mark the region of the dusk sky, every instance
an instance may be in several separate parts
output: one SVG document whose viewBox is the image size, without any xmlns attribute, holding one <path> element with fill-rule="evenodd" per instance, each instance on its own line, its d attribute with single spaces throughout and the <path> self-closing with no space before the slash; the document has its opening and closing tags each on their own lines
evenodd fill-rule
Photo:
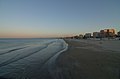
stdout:
<svg viewBox="0 0 120 79">
<path fill-rule="evenodd" d="M 43 37 L 50 37 L 69 36 L 74 35 L 83 34 L 87 32 L 91 32 L 98 31 L 102 29 L 110 28 L 114 28 L 117 30 L 115 31 L 120 31 L 120 0 L 0 0 L 0 38 L 23 38 L 36 37 L 34 38 Z"/>
</svg>

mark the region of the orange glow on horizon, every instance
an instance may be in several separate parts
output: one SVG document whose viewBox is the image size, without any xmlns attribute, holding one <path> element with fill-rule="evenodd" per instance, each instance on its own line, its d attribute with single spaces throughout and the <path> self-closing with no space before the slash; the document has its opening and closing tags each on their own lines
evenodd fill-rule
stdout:
<svg viewBox="0 0 120 79">
<path fill-rule="evenodd" d="M 9 33 L 11 34 L 6 33 L 4 34 L 0 34 L 0 38 L 50 38 L 54 37 L 52 38 L 57 37 L 68 37 L 76 35 L 77 34 L 31 34 L 21 33 L 23 34 L 15 33 Z"/>
</svg>

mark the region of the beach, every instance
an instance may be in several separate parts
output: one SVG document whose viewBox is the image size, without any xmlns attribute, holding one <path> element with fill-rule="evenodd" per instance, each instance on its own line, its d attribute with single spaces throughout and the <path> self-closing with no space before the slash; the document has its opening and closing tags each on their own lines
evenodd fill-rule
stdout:
<svg viewBox="0 0 120 79">
<path fill-rule="evenodd" d="M 1 39 L 0 42 L 1 46 L 0 47 L 0 79 L 119 79 L 120 77 L 120 41 L 118 40 L 86 40 L 68 39 L 64 39 L 66 40 L 60 39 Z"/>
<path fill-rule="evenodd" d="M 113 41 L 109 40 L 107 41 L 85 40 L 72 40 L 69 39 L 65 40 L 68 45 L 69 46 L 67 51 L 63 52 L 57 59 L 56 65 L 57 63 L 57 70 L 56 68 L 57 75 L 59 79 L 120 79 L 120 54 L 119 49 L 120 51 L 120 41 L 117 40 Z"/>
<path fill-rule="evenodd" d="M 49 77 L 51 77 L 51 75 L 52 69 L 56 59 L 59 55 L 60 54 L 64 51 L 66 51 L 68 46 L 67 45 L 63 39 L 30 39 L 17 39 L 13 38 L 15 39 L 0 39 L 0 79 L 54 79 Z M 54 77 L 53 75 L 52 77 Z"/>
</svg>

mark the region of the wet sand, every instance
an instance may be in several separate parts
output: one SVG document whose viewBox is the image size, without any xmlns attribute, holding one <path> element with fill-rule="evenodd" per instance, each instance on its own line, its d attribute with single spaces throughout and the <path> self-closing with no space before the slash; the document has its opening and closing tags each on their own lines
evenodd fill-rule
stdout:
<svg viewBox="0 0 120 79">
<path fill-rule="evenodd" d="M 59 79 L 120 79 L 120 53 L 117 51 L 107 50 L 103 48 L 99 45 L 87 43 L 85 42 L 81 42 L 69 40 L 64 40 L 68 43 L 69 47 L 67 51 L 62 53 L 57 60 L 56 65 L 57 63 L 57 70 L 56 68 L 57 75 Z"/>
</svg>

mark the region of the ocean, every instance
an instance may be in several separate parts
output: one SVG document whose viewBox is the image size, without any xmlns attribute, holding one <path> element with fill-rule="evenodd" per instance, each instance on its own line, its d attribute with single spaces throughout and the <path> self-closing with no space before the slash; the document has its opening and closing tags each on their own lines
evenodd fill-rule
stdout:
<svg viewBox="0 0 120 79">
<path fill-rule="evenodd" d="M 63 39 L 45 39 L 35 38 L 31 39 L 11 38 L 1 38 L 0 41 L 0 79 L 2 78 L 15 79 L 39 79 L 43 76 L 40 74 L 43 74 L 41 70 L 43 70 L 44 66 L 49 67 L 48 66 L 48 62 L 49 63 L 53 62 L 51 63 L 53 64 L 59 54 L 66 50 L 67 50 L 67 45 Z M 47 66 L 46 65 L 47 63 Z M 50 64 L 49 65 L 50 67 Z"/>
</svg>

